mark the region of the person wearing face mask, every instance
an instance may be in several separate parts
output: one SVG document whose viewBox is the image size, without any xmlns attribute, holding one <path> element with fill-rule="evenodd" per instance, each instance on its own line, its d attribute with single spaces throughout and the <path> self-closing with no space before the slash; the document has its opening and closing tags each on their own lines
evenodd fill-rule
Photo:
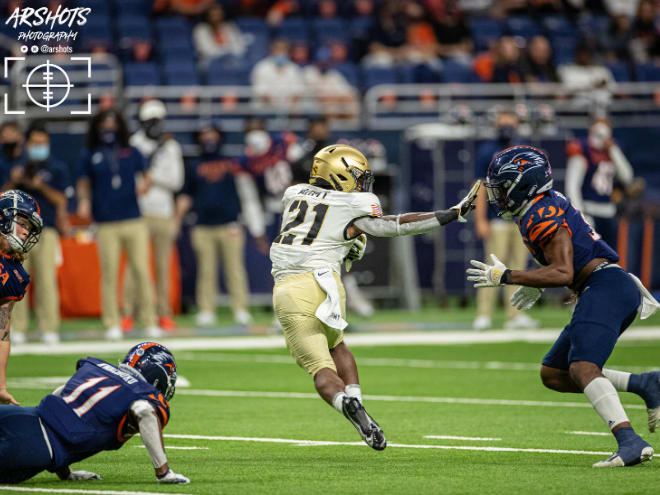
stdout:
<svg viewBox="0 0 660 495">
<path fill-rule="evenodd" d="M 150 180 L 141 152 L 129 145 L 129 137 L 124 119 L 118 111 L 112 109 L 100 112 L 90 122 L 87 148 L 81 154 L 78 165 L 77 193 L 78 197 L 78 216 L 96 222 L 98 229 L 98 245 L 101 268 L 102 303 L 102 320 L 106 330 L 105 338 L 109 340 L 120 340 L 123 336 L 120 324 L 120 316 L 117 298 L 118 275 L 120 254 L 123 249 L 126 253 L 130 271 L 135 275 L 138 287 L 139 305 L 139 315 L 148 337 L 159 337 L 163 332 L 156 324 L 153 290 L 148 268 L 148 232 L 138 207 L 138 196 L 149 190 Z"/>
<path fill-rule="evenodd" d="M 517 227 L 513 222 L 500 218 L 489 204 L 485 190 L 480 190 L 476 200 L 474 214 L 476 235 L 484 244 L 484 252 L 493 253 L 501 259 L 506 259 L 505 263 L 518 269 L 526 268 L 529 253 L 520 238 Z M 519 120 L 516 113 L 508 109 L 500 109 L 495 118 L 495 138 L 485 142 L 477 149 L 475 160 L 475 177 L 484 179 L 489 165 L 494 155 L 501 150 L 522 142 L 518 133 Z M 488 289 L 477 289 L 477 316 L 473 323 L 474 330 L 485 330 L 492 327 L 492 315 L 499 291 Z M 515 290 L 514 286 L 507 286 L 504 291 L 506 316 L 505 329 L 537 328 L 539 323 L 508 303 L 509 299 Z"/>
<path fill-rule="evenodd" d="M 0 126 L 0 183 L 3 184 L 3 190 L 9 189 L 6 184 L 9 178 L 10 170 L 17 165 L 24 163 L 26 159 L 23 147 L 24 136 L 18 123 L 14 121 L 5 121 Z"/>
<path fill-rule="evenodd" d="M 582 212 L 595 231 L 611 246 L 617 246 L 617 205 L 612 201 L 612 195 L 616 181 L 627 187 L 633 183 L 634 175 L 632 167 L 612 137 L 612 128 L 606 119 L 597 119 L 590 125 L 588 137 L 569 142 L 567 146 L 566 194 L 576 209 Z"/>
<path fill-rule="evenodd" d="M 210 326 L 216 323 L 216 299 L 218 291 L 218 253 L 221 254 L 224 276 L 231 299 L 231 305 L 235 322 L 242 325 L 249 325 L 252 319 L 248 310 L 249 300 L 249 290 L 244 255 L 245 237 L 243 228 L 239 222 L 240 215 L 254 238 L 258 249 L 265 254 L 270 250 L 265 237 L 264 217 L 254 181 L 236 158 L 227 157 L 222 151 L 222 135 L 219 129 L 209 124 L 198 131 L 199 158 L 186 169 L 185 187 L 176 200 L 176 218 L 179 225 L 185 213 L 192 209 L 196 216 L 196 223 L 192 230 L 192 243 L 197 259 L 197 278 L 196 295 L 198 312 L 196 318 L 197 326 Z"/>
<path fill-rule="evenodd" d="M 289 43 L 283 39 L 275 39 L 271 45 L 271 55 L 257 63 L 254 67 L 251 74 L 251 84 L 254 95 L 264 103 L 286 112 L 291 110 L 299 97 L 304 91 L 303 76 L 300 68 L 289 59 Z"/>
<path fill-rule="evenodd" d="M 170 304 L 170 264 L 173 244 L 175 239 L 174 208 L 174 195 L 183 187 L 184 177 L 184 166 L 181 146 L 171 134 L 164 132 L 164 125 L 167 114 L 165 104 L 159 100 L 148 100 L 141 105 L 138 114 L 140 129 L 132 135 L 129 142 L 141 152 L 148 164 L 148 169 L 151 186 L 146 192 L 138 198 L 141 213 L 144 219 L 153 248 L 156 276 L 156 305 L 159 327 L 165 330 L 174 330 L 176 326 L 172 316 Z M 133 328 L 133 320 L 136 312 L 137 286 L 134 273 L 128 273 L 125 280 L 123 306 L 122 330 L 127 331 Z"/>
<path fill-rule="evenodd" d="M 27 154 L 27 162 L 11 168 L 8 189 L 19 189 L 31 195 L 39 203 L 43 226 L 40 241 L 30 253 L 22 265 L 36 280 L 33 285 L 35 293 L 34 308 L 42 340 L 45 344 L 53 344 L 59 342 L 58 329 L 60 321 L 56 260 L 58 256 L 59 245 L 58 226 L 65 234 L 68 230 L 68 222 L 66 210 L 67 200 L 66 191 L 72 186 L 67 165 L 51 157 L 49 133 L 41 122 L 34 122 L 27 132 L 25 146 Z M 15 343 L 26 342 L 25 333 L 29 325 L 29 301 L 24 300 L 16 304 L 12 323 L 13 339 Z"/>
</svg>

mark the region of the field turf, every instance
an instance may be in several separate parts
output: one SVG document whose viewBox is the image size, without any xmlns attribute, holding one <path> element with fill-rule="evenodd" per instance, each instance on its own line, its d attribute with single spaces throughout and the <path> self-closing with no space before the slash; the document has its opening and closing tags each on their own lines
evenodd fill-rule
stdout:
<svg viewBox="0 0 660 495">
<path fill-rule="evenodd" d="M 538 375 L 538 363 L 551 344 L 513 343 L 497 344 L 354 347 L 367 408 L 384 429 L 390 445 L 381 453 L 362 445 L 355 429 L 339 414 L 315 396 L 311 379 L 295 365 L 285 349 L 226 351 L 181 351 L 176 354 L 180 374 L 191 383 L 189 387 L 179 387 L 171 405 L 173 414 L 164 434 L 190 436 L 199 438 L 164 438 L 168 447 L 197 447 L 193 450 L 168 449 L 169 466 L 191 478 L 191 485 L 165 486 L 156 484 L 149 458 L 138 437 L 131 440 L 119 451 L 102 453 L 73 467 L 101 473 L 103 481 L 65 483 L 46 472 L 18 486 L 24 488 L 92 490 L 96 493 L 133 492 L 205 494 L 420 493 L 654 493 L 660 485 L 660 458 L 637 467 L 603 470 L 592 469 L 591 464 L 608 456 L 617 444 L 582 395 L 562 395 L 542 388 Z M 45 378 L 70 376 L 77 356 L 44 356 L 16 355 L 10 360 L 10 391 L 25 405 L 35 405 L 54 385 Z M 621 341 L 608 364 L 618 369 L 660 367 L 660 342 Z M 634 427 L 660 452 L 660 433 L 649 434 L 646 429 L 646 413 L 641 400 L 632 394 L 621 394 Z M 115 363 L 119 355 L 97 355 Z M 531 452 L 523 449 L 546 449 L 559 452 Z M 470 437 L 466 439 L 427 437 L 431 436 Z"/>
</svg>

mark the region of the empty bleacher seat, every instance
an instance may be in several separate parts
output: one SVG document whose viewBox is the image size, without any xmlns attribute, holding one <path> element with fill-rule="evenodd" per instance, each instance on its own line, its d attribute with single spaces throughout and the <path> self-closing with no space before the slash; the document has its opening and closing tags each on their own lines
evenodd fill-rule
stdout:
<svg viewBox="0 0 660 495">
<path fill-rule="evenodd" d="M 312 21 L 312 27 L 315 37 L 320 44 L 329 41 L 336 40 L 348 42 L 350 37 L 350 33 L 348 27 L 342 18 L 317 18 Z"/>
<path fill-rule="evenodd" d="M 117 24 L 118 28 L 118 34 L 120 40 L 125 38 L 150 40 L 152 39 L 152 33 L 150 21 L 145 17 L 135 16 L 137 17 L 123 17 L 119 19 Z"/>
<path fill-rule="evenodd" d="M 473 40 L 477 51 L 483 51 L 488 49 L 490 43 L 499 39 L 503 33 L 503 27 L 500 21 L 487 17 L 471 17 L 469 19 L 469 24 Z"/>
<path fill-rule="evenodd" d="M 237 67 L 223 63 L 223 60 L 219 59 L 213 61 L 209 64 L 207 76 L 207 85 L 228 85 L 241 86 L 250 84 L 250 69 L 242 67 Z"/>
<path fill-rule="evenodd" d="M 268 34 L 268 27 L 264 19 L 256 17 L 239 17 L 235 19 L 235 22 L 238 27 L 243 33 L 247 33 Z"/>
<path fill-rule="evenodd" d="M 617 63 L 608 64 L 607 66 L 611 72 L 614 78 L 618 82 L 627 82 L 631 81 L 631 76 L 630 69 L 627 63 L 621 62 L 615 62 Z"/>
<path fill-rule="evenodd" d="M 121 15 L 150 15 L 153 7 L 153 0 L 114 0 L 116 11 Z M 105 0 L 109 2 L 111 0 Z"/>
<path fill-rule="evenodd" d="M 359 80 L 358 69 L 354 63 L 350 62 L 345 62 L 340 64 L 335 65 L 333 68 L 342 74 L 350 84 L 356 88 L 360 86 Z"/>
<path fill-rule="evenodd" d="M 184 86 L 191 86 L 200 84 L 200 80 L 198 75 L 196 71 L 170 71 L 172 72 L 166 70 L 164 76 L 165 84 L 169 85 Z"/>
<path fill-rule="evenodd" d="M 362 72 L 363 76 L 363 88 L 366 90 L 378 84 L 394 84 L 398 83 L 398 74 L 395 68 L 389 67 L 365 67 Z"/>
<path fill-rule="evenodd" d="M 660 65 L 651 63 L 649 64 L 638 64 L 635 69 L 636 69 L 636 75 L 638 81 L 647 82 L 651 82 L 660 81 Z"/>
<path fill-rule="evenodd" d="M 469 65 L 449 59 L 443 63 L 442 74 L 443 82 L 450 83 L 468 83 L 477 82 L 478 78 Z"/>
<path fill-rule="evenodd" d="M 161 81 L 160 74 L 157 66 L 154 62 L 137 63 L 129 62 L 124 65 L 124 82 L 126 86 L 160 85 Z"/>
<path fill-rule="evenodd" d="M 309 35 L 309 28 L 308 23 L 305 19 L 299 18 L 285 18 L 276 29 L 274 33 L 275 37 L 280 37 L 288 39 L 306 39 Z"/>
<path fill-rule="evenodd" d="M 510 34 L 514 36 L 520 36 L 524 38 L 529 39 L 536 35 L 543 34 L 540 26 L 533 18 L 525 16 L 510 16 L 507 20 L 507 28 Z"/>
</svg>

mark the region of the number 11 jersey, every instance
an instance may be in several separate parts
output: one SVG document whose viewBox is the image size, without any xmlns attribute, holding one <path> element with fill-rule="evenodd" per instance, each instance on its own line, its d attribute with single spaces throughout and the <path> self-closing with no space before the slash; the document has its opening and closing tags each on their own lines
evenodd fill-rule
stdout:
<svg viewBox="0 0 660 495">
<path fill-rule="evenodd" d="M 367 216 L 378 217 L 383 215 L 377 195 L 365 192 L 354 192 L 348 193 L 320 188 L 307 184 L 299 184 L 289 187 L 285 192 L 282 200 L 284 205 L 282 224 L 280 234 L 274 239 L 270 251 L 270 256 L 272 263 L 272 274 L 276 282 L 288 276 L 327 267 L 340 274 L 340 266 L 354 241 L 347 238 L 346 230 L 355 219 Z"/>
</svg>

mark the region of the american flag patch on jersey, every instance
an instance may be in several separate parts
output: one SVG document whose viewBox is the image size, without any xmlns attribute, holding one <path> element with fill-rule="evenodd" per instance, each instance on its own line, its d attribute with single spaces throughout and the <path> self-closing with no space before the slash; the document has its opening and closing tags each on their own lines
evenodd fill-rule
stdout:
<svg viewBox="0 0 660 495">
<path fill-rule="evenodd" d="M 382 217 L 382 210 L 380 205 L 378 204 L 371 204 L 372 216 L 377 217 Z"/>
</svg>

